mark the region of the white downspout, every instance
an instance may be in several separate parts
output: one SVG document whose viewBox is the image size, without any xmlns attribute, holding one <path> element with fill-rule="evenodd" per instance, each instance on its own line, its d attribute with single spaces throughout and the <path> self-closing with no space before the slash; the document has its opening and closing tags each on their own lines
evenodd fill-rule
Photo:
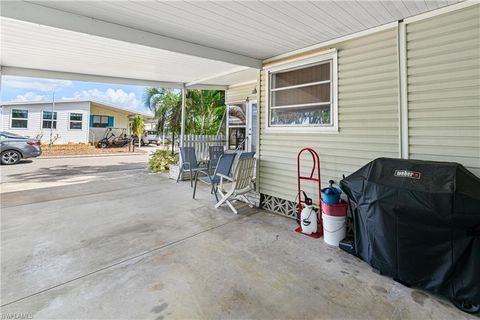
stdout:
<svg viewBox="0 0 480 320">
<path fill-rule="evenodd" d="M 399 76 L 399 138 L 400 150 L 399 154 L 401 159 L 409 159 L 409 134 L 408 111 L 408 93 L 407 70 L 407 59 L 406 36 L 406 24 L 401 20 L 398 25 L 398 35 L 397 40 L 398 40 Z"/>
</svg>

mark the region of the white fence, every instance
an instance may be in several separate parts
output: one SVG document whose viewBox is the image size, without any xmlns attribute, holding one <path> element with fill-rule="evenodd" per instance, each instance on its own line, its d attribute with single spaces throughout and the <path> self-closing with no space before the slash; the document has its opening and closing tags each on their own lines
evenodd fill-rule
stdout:
<svg viewBox="0 0 480 320">
<path fill-rule="evenodd" d="M 184 142 L 184 147 L 195 147 L 196 155 L 198 160 L 207 160 L 209 156 L 208 152 L 209 146 L 226 146 L 226 137 L 223 135 L 185 135 Z"/>
</svg>

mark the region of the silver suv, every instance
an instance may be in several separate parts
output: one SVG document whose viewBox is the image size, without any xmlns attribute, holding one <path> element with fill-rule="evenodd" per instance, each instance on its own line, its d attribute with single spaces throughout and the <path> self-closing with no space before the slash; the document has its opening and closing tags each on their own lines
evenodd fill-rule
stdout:
<svg viewBox="0 0 480 320">
<path fill-rule="evenodd" d="M 12 165 L 18 163 L 22 159 L 36 157 L 40 156 L 42 152 L 41 147 L 41 143 L 38 139 L 33 139 L 15 134 L 2 131 L 0 131 L 0 160 L 1 164 L 6 165 Z"/>
</svg>

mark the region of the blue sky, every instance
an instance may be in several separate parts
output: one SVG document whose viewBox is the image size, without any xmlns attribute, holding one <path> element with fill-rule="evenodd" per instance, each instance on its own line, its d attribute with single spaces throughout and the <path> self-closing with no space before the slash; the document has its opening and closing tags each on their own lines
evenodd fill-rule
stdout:
<svg viewBox="0 0 480 320">
<path fill-rule="evenodd" d="M 55 88 L 55 99 L 92 99 L 102 101 L 110 104 L 127 108 L 141 112 L 148 112 L 142 103 L 142 95 L 146 87 L 88 82 L 64 80 L 34 78 L 11 76 L 2 76 L 0 99 L 1 102 L 52 100 L 53 91 Z"/>
</svg>

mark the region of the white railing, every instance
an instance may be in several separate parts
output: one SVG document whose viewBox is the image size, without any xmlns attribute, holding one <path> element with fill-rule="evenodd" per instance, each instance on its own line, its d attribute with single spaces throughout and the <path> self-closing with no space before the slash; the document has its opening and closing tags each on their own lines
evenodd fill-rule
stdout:
<svg viewBox="0 0 480 320">
<path fill-rule="evenodd" d="M 184 147 L 195 147 L 196 155 L 199 161 L 203 160 L 207 160 L 209 157 L 208 151 L 210 146 L 226 146 L 226 137 L 223 135 L 193 135 L 185 135 L 184 142 Z"/>
</svg>

